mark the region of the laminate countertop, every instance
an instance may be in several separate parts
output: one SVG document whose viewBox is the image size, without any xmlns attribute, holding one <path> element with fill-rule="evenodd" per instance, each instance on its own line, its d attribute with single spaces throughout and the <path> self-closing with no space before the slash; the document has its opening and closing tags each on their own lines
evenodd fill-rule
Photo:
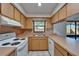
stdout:
<svg viewBox="0 0 79 59">
<path fill-rule="evenodd" d="M 12 47 L 0 47 L 0 56 L 8 56 L 14 51 L 15 51 L 16 48 Z"/>
<path fill-rule="evenodd" d="M 56 35 L 50 35 L 49 38 L 50 38 L 55 42 L 58 44 L 67 51 L 72 55 L 75 56 L 79 56 L 79 37 L 78 40 L 76 40 L 73 38 L 63 37 Z"/>
</svg>

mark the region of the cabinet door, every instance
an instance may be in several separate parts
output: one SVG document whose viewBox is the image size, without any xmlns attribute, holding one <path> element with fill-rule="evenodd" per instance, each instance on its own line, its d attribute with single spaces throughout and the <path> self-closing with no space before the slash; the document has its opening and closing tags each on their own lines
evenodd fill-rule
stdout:
<svg viewBox="0 0 79 59">
<path fill-rule="evenodd" d="M 62 7 L 59 11 L 59 21 L 65 18 L 66 18 L 66 16 L 67 10 L 66 12 L 67 8 L 65 5 L 64 7 Z"/>
<path fill-rule="evenodd" d="M 11 18 L 14 18 L 14 7 L 9 3 L 1 3 L 1 14 Z"/>
<path fill-rule="evenodd" d="M 55 47 L 54 49 L 54 56 L 63 56 Z"/>
<path fill-rule="evenodd" d="M 32 50 L 32 39 L 30 37 L 28 40 L 28 49 L 29 51 Z"/>
<path fill-rule="evenodd" d="M 54 22 L 54 16 L 52 16 L 51 21 L 53 24 Z"/>
<path fill-rule="evenodd" d="M 48 50 L 48 39 L 40 39 L 40 50 Z"/>
<path fill-rule="evenodd" d="M 47 19 L 46 22 L 46 28 L 51 28 L 51 19 Z"/>
<path fill-rule="evenodd" d="M 39 39 L 32 39 L 32 44 L 31 42 L 32 46 L 32 50 L 36 50 L 34 51 L 40 50 L 40 46 L 39 48 L 40 44 L 39 46 L 40 42 Z"/>
<path fill-rule="evenodd" d="M 79 7 L 78 9 L 79 3 L 68 3 L 67 6 L 67 17 L 77 13 L 79 13 Z"/>
<path fill-rule="evenodd" d="M 52 23 L 54 23 L 58 22 L 58 11 L 52 18 Z"/>
<path fill-rule="evenodd" d="M 16 15 L 14 15 L 16 20 L 20 22 L 20 13 L 15 7 L 14 13 L 15 12 L 14 14 Z"/>
<path fill-rule="evenodd" d="M 27 19 L 26 22 L 26 28 L 28 29 L 32 29 L 32 19 Z"/>
<path fill-rule="evenodd" d="M 63 56 L 67 56 L 67 54 L 68 52 L 60 46 L 59 45 L 55 43 L 55 47 L 58 51 L 59 49 L 59 52 L 61 52 Z"/>
<path fill-rule="evenodd" d="M 26 28 L 25 21 L 26 23 L 26 19 L 22 14 L 21 16 L 21 21 L 22 27 L 21 28 L 25 29 Z"/>
</svg>

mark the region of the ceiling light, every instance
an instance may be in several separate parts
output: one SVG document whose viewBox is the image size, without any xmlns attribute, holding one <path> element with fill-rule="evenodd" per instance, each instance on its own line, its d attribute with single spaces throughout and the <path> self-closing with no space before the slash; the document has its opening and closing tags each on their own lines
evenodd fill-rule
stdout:
<svg viewBox="0 0 79 59">
<path fill-rule="evenodd" d="M 38 3 L 38 6 L 41 6 L 41 3 Z"/>
</svg>

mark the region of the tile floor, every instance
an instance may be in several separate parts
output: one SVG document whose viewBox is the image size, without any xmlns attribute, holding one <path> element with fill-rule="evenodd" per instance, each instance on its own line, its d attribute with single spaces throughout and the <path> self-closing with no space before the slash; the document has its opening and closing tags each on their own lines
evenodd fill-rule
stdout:
<svg viewBox="0 0 79 59">
<path fill-rule="evenodd" d="M 48 51 L 29 51 L 29 55 L 27 56 L 50 56 Z"/>
</svg>

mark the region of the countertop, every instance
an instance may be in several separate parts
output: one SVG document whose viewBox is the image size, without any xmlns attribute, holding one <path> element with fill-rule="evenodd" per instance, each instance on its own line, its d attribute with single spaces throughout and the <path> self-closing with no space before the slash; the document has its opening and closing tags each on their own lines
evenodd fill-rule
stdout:
<svg viewBox="0 0 79 59">
<path fill-rule="evenodd" d="M 0 47 L 0 56 L 8 56 L 14 51 L 15 51 L 16 48 L 10 47 L 12 48 L 8 47 Z"/>
<path fill-rule="evenodd" d="M 50 38 L 55 42 L 58 44 L 67 51 L 72 55 L 75 56 L 79 56 L 79 40 L 76 40 L 73 38 L 64 37 L 56 35 L 50 35 L 49 38 Z"/>
</svg>

